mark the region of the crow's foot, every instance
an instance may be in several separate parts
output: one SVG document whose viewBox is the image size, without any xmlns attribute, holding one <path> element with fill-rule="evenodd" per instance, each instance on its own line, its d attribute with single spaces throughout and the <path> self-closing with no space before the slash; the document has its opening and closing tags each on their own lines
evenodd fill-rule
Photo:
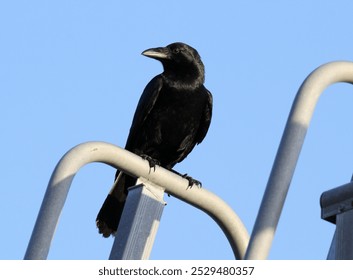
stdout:
<svg viewBox="0 0 353 280">
<path fill-rule="evenodd" d="M 193 186 L 194 185 L 195 185 L 200 188 L 202 187 L 202 183 L 199 181 L 186 174 L 185 174 L 181 176 L 189 181 L 188 188 L 192 188 Z"/>
<path fill-rule="evenodd" d="M 153 168 L 154 172 L 156 167 L 156 166 L 160 166 L 160 162 L 157 160 L 147 155 L 143 154 L 142 156 L 141 154 L 141 157 L 149 162 L 150 170 Z"/>
</svg>

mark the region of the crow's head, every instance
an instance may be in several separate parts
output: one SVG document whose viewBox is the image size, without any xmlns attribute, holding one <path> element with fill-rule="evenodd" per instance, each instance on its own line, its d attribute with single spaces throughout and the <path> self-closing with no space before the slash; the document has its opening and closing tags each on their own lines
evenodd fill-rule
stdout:
<svg viewBox="0 0 353 280">
<path fill-rule="evenodd" d="M 184 43 L 176 42 L 178 43 L 173 43 L 165 47 L 161 47 L 148 49 L 143 52 L 142 51 L 142 55 L 159 60 L 163 65 L 164 71 L 163 75 L 168 79 L 174 82 L 177 82 L 185 84 L 204 84 L 204 66 L 198 53 L 195 49 L 188 45 Z"/>
</svg>

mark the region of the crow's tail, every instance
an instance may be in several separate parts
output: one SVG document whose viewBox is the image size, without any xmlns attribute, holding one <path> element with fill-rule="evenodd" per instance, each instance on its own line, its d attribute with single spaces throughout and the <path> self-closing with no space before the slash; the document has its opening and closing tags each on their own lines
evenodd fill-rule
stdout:
<svg viewBox="0 0 353 280">
<path fill-rule="evenodd" d="M 97 216 L 96 220 L 96 224 L 98 228 L 100 234 L 104 237 L 108 237 L 112 234 L 116 233 L 124 207 L 127 195 L 127 188 L 135 184 L 136 179 L 129 176 L 123 173 L 124 172 L 117 171 L 115 181 Z"/>
</svg>

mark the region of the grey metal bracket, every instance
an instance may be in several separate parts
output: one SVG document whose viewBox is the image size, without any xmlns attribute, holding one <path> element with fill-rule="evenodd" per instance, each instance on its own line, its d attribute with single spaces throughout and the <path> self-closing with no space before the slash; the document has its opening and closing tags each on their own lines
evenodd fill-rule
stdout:
<svg viewBox="0 0 353 280">
<path fill-rule="evenodd" d="M 321 218 L 336 225 L 336 229 L 328 255 L 327 259 L 338 259 L 353 260 L 353 182 L 349 183 L 325 192 L 321 196 L 320 200 L 321 210 Z"/>
<path fill-rule="evenodd" d="M 321 210 L 321 218 L 332 223 L 336 224 L 337 216 L 343 213 L 353 210 L 353 182 L 351 182 L 336 188 L 330 190 L 325 192 L 321 196 L 320 200 Z"/>
</svg>

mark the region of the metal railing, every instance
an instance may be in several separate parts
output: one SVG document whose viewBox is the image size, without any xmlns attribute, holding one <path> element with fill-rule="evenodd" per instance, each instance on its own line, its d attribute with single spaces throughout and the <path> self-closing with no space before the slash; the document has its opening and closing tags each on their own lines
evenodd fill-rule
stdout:
<svg viewBox="0 0 353 280">
<path fill-rule="evenodd" d="M 299 89 L 291 109 L 285 128 L 277 153 L 257 217 L 252 233 L 246 255 L 245 259 L 266 259 L 270 250 L 276 229 L 290 185 L 309 124 L 319 97 L 328 86 L 335 83 L 342 82 L 353 83 L 353 62 L 339 61 L 325 64 L 313 71 L 305 80 Z"/>
<path fill-rule="evenodd" d="M 159 166 L 152 172 L 147 161 L 136 155 L 128 151 L 108 143 L 100 142 L 89 142 L 78 145 L 65 154 L 57 165 L 51 177 L 40 209 L 30 241 L 25 255 L 25 259 L 46 259 L 58 220 L 63 207 L 70 187 L 73 179 L 78 170 L 85 165 L 92 162 L 101 162 L 110 165 L 138 178 L 147 185 L 150 191 L 160 194 L 156 196 L 150 196 L 150 204 L 154 201 L 161 201 L 161 189 L 162 190 L 202 210 L 214 219 L 222 229 L 231 244 L 235 257 L 240 259 L 244 257 L 249 237 L 246 229 L 242 222 L 233 210 L 220 198 L 204 188 L 193 187 L 188 189 L 188 181 L 180 176 Z M 118 234 L 125 236 L 142 233 L 135 231 L 126 232 L 126 226 L 123 221 L 133 220 L 134 218 L 130 216 L 131 211 L 124 211 L 121 224 L 119 225 Z M 141 248 L 124 246 L 120 246 L 114 242 L 113 249 L 124 248 L 127 250 L 134 250 L 141 251 Z M 111 251 L 111 258 L 124 255 L 136 256 L 135 254 L 118 252 Z M 129 193 L 125 207 L 133 207 L 130 203 L 136 203 Z M 146 220 L 152 213 L 145 211 L 143 214 L 147 217 L 140 217 L 140 220 Z M 141 254 L 146 258 L 150 255 L 148 251 Z M 139 246 L 145 248 L 144 243 Z M 150 219 L 151 224 L 155 221 Z M 141 235 L 139 238 L 143 239 Z"/>
</svg>

